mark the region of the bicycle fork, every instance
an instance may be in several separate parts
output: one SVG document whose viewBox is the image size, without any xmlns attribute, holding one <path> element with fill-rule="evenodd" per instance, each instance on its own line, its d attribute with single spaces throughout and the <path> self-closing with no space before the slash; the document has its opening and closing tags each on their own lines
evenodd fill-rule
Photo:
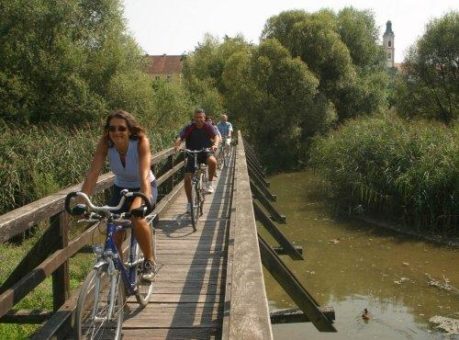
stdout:
<svg viewBox="0 0 459 340">
<path fill-rule="evenodd" d="M 95 294 L 94 298 L 96 302 L 93 307 L 92 315 L 92 319 L 98 322 L 103 322 L 109 320 L 113 320 L 116 316 L 112 314 L 114 314 L 114 310 L 117 297 L 117 288 L 119 284 L 118 280 L 120 279 L 119 271 L 115 267 L 113 260 L 111 258 L 107 259 L 100 260 L 94 265 L 94 269 L 98 270 L 95 280 Z M 97 316 L 98 304 L 100 300 L 101 296 L 101 274 L 102 276 L 104 271 L 103 266 L 107 266 L 105 273 L 110 279 L 110 285 L 108 297 L 108 312 L 106 318 L 102 318 Z"/>
</svg>

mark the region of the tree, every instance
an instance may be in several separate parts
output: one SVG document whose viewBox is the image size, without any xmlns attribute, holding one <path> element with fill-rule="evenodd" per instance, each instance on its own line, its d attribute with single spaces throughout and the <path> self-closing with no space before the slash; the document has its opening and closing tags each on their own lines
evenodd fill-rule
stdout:
<svg viewBox="0 0 459 340">
<path fill-rule="evenodd" d="M 337 16 L 337 30 L 340 35 L 341 39 L 346 45 L 348 49 L 354 65 L 359 68 L 381 68 L 384 62 L 384 56 L 383 49 L 377 43 L 379 36 L 379 31 L 375 25 L 374 14 L 370 11 L 365 10 L 361 11 L 355 9 L 350 6 L 341 10 Z"/>
<path fill-rule="evenodd" d="M 378 110 L 380 106 L 385 104 L 385 90 L 387 79 L 384 74 L 381 51 L 376 42 L 377 31 L 372 14 L 366 11 L 358 11 L 352 8 L 347 8 L 336 14 L 329 10 L 323 10 L 310 14 L 303 11 L 293 11 L 283 12 L 277 16 L 270 18 L 264 28 L 262 38 L 276 38 L 286 47 L 294 57 L 298 56 L 320 80 L 319 89 L 322 95 L 329 99 L 335 107 L 340 121 L 363 114 L 368 114 Z"/>
<path fill-rule="evenodd" d="M 117 91 L 113 91 L 113 78 L 128 80 L 134 83 L 145 84 L 142 80 L 142 53 L 132 38 L 126 35 L 120 0 L 70 0 L 66 1 L 50 0 L 1 0 L 2 19 L 0 26 L 0 99 L 4 104 L 0 109 L 0 118 L 10 122 L 54 122 L 79 124 L 89 121 L 97 120 L 109 110 L 119 106 L 119 90 L 135 90 L 133 97 L 138 95 L 139 90 L 131 86 L 119 87 Z M 123 93 L 124 99 L 131 96 L 127 93 Z M 140 78 L 134 79 L 135 74 Z M 115 97 L 109 96 L 116 93 Z"/>
<path fill-rule="evenodd" d="M 238 111 L 239 120 L 245 128 L 245 135 L 248 135 L 259 151 L 261 157 L 265 159 L 275 159 L 277 162 L 270 162 L 273 169 L 288 168 L 293 168 L 299 165 L 299 157 L 303 155 L 308 139 L 330 122 L 328 101 L 317 101 L 318 80 L 314 75 L 299 58 L 292 58 L 288 50 L 275 39 L 266 39 L 248 56 L 241 53 L 233 55 L 225 66 L 223 77 L 225 85 L 228 90 L 227 95 L 230 111 Z"/>
<path fill-rule="evenodd" d="M 428 25 L 425 33 L 410 50 L 404 62 L 404 71 L 398 82 L 398 93 L 397 106 L 401 114 L 408 117 L 419 116 L 437 119 L 447 124 L 458 118 L 459 112 L 459 12 L 451 12 L 438 19 L 432 20 Z"/>
</svg>

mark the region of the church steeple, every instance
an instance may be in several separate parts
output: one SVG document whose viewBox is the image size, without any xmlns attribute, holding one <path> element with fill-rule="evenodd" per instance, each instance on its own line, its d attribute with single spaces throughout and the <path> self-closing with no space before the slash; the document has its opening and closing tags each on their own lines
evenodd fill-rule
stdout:
<svg viewBox="0 0 459 340">
<path fill-rule="evenodd" d="M 389 67 L 393 68 L 394 66 L 394 38 L 395 36 L 393 31 L 392 30 L 392 25 L 391 21 L 387 21 L 386 26 L 386 30 L 383 36 L 383 45 L 386 57 L 386 63 L 387 67 Z"/>
</svg>

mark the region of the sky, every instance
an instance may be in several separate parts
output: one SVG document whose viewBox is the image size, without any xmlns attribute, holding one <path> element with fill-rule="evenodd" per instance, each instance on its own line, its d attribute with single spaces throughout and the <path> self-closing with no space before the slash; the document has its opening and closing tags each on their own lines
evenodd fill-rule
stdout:
<svg viewBox="0 0 459 340">
<path fill-rule="evenodd" d="M 346 7 L 351 6 L 359 10 L 371 10 L 374 14 L 375 22 L 381 33 L 381 43 L 387 20 L 392 21 L 392 29 L 395 35 L 394 41 L 395 51 L 395 62 L 402 62 L 409 47 L 424 34 L 426 24 L 434 18 L 438 18 L 451 10 L 459 11 L 459 0 L 388 0 L 372 1 L 356 0 L 350 1 L 340 0 L 184 0 L 123 0 L 125 17 L 129 32 L 146 53 L 152 55 L 166 54 L 171 55 L 177 55 L 192 52 L 203 39 L 206 32 L 221 39 L 226 35 L 232 37 L 242 33 L 246 41 L 257 44 L 265 23 L 270 17 L 278 14 L 283 11 L 295 9 L 301 9 L 312 13 L 326 7 L 337 12 Z"/>
</svg>

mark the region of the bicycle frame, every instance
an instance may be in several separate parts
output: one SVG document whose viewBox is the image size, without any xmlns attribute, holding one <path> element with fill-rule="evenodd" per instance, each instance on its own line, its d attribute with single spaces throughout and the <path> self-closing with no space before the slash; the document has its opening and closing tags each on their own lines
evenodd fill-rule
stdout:
<svg viewBox="0 0 459 340">
<path fill-rule="evenodd" d="M 132 229 L 132 225 L 124 226 L 117 225 L 108 219 L 107 224 L 107 235 L 103 251 L 99 254 L 96 253 L 99 257 L 97 262 L 94 268 L 98 268 L 107 262 L 110 267 L 113 262 L 113 268 L 117 269 L 120 273 L 127 293 L 127 295 L 134 295 L 136 291 L 136 274 L 135 265 L 138 263 L 133 263 L 135 254 L 136 247 L 138 246 L 135 236 L 130 238 L 130 246 L 129 261 L 126 267 L 122 260 L 115 243 L 113 239 L 114 234 L 122 230 Z"/>
</svg>

